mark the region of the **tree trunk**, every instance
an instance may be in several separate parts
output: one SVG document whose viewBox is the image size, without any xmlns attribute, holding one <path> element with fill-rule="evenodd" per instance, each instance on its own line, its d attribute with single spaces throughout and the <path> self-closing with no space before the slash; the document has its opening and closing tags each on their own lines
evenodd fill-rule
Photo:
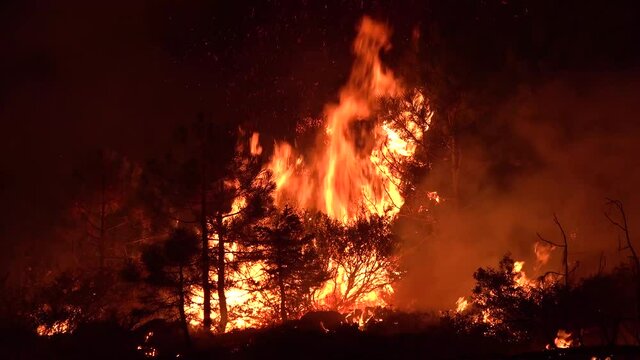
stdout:
<svg viewBox="0 0 640 360">
<path fill-rule="evenodd" d="M 448 118 L 449 132 L 449 141 L 451 165 L 452 192 L 453 202 L 456 208 L 460 202 L 459 195 L 459 183 L 460 161 L 460 151 L 457 139 L 456 119 L 457 113 L 457 107 L 447 113 Z"/>
<path fill-rule="evenodd" d="M 105 229 L 106 207 L 106 176 L 104 167 L 105 165 L 103 163 L 103 169 L 101 179 L 101 199 L 100 218 L 99 241 L 99 267 L 101 271 L 104 269 L 105 263 L 105 253 L 106 249 L 105 240 Z"/>
<path fill-rule="evenodd" d="M 282 267 L 281 264 L 278 268 L 278 280 L 280 295 L 280 312 L 281 320 L 283 323 L 287 321 L 286 302 L 286 300 L 284 278 L 282 271 Z"/>
<path fill-rule="evenodd" d="M 201 192 L 201 218 L 200 224 L 202 236 L 201 241 L 201 279 L 203 291 L 203 327 L 206 332 L 210 331 L 212 322 L 211 319 L 211 290 L 209 276 L 210 265 L 209 252 L 209 242 L 207 220 L 206 173 L 206 168 L 203 161 Z"/>
<path fill-rule="evenodd" d="M 179 286 L 178 290 L 179 300 L 178 307 L 179 305 L 179 313 L 181 326 L 183 330 L 187 346 L 191 346 L 191 340 L 188 327 L 185 310 L 185 300 L 184 279 L 183 268 L 181 265 L 179 268 Z"/>
<path fill-rule="evenodd" d="M 225 288 L 225 250 L 224 246 L 225 242 L 225 238 L 224 227 L 222 221 L 222 216 L 219 214 L 216 220 L 217 225 L 218 239 L 217 258 L 218 256 L 217 269 L 217 292 L 219 301 L 220 313 L 220 320 L 218 326 L 218 332 L 221 333 L 225 332 L 228 319 L 228 315 Z"/>
</svg>

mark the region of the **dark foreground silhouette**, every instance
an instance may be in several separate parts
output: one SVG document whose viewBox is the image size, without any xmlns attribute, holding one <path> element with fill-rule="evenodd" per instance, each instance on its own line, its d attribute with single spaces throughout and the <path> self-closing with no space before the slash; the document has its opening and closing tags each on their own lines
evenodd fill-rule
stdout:
<svg viewBox="0 0 640 360">
<path fill-rule="evenodd" d="M 594 359 L 640 359 L 640 348 L 632 346 L 607 346 L 549 350 L 531 349 L 531 345 L 511 343 L 473 334 L 461 334 L 445 324 L 425 324 L 423 314 L 405 314 L 405 319 L 398 318 L 359 330 L 354 324 L 335 324 L 318 326 L 318 322 L 304 320 L 292 321 L 280 326 L 257 330 L 253 329 L 233 332 L 222 335 L 194 333 L 192 345 L 188 348 L 182 339 L 179 325 L 162 321 L 153 321 L 133 331 L 129 331 L 111 323 L 96 323 L 79 326 L 72 334 L 61 334 L 48 337 L 38 336 L 32 332 L 4 326 L 0 335 L 3 358 L 10 359 L 242 359 L 386 359 Z"/>
</svg>

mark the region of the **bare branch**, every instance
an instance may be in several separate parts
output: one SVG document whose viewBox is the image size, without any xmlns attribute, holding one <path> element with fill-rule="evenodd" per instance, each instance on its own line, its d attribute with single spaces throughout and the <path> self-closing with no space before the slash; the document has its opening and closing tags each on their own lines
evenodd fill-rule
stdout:
<svg viewBox="0 0 640 360">
<path fill-rule="evenodd" d="M 536 233 L 536 234 L 540 240 L 550 245 L 557 247 L 564 247 L 564 245 L 558 244 L 549 240 L 548 240 L 544 238 L 538 233 Z"/>
</svg>

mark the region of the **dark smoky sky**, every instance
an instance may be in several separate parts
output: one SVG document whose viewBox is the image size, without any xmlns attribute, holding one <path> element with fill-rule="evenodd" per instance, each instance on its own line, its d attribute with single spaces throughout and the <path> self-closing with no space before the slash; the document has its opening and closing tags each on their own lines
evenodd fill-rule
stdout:
<svg viewBox="0 0 640 360">
<path fill-rule="evenodd" d="M 562 244 L 562 237 L 552 218 L 556 214 L 566 232 L 570 246 L 569 259 L 575 279 L 596 273 L 601 265 L 605 271 L 613 269 L 630 256 L 628 252 L 618 250 L 622 234 L 604 217 L 604 210 L 620 221 L 619 215 L 606 206 L 606 197 L 624 201 L 633 240 L 637 243 L 637 234 L 640 229 L 640 195 L 638 188 L 640 177 L 640 103 L 637 98 L 640 88 L 640 73 L 609 74 L 579 75 L 579 79 L 551 81 L 534 87 L 525 87 L 507 98 L 493 111 L 494 121 L 488 132 L 496 132 L 501 137 L 488 144 L 475 137 L 466 138 L 461 146 L 461 171 L 460 188 L 465 200 L 457 207 L 449 205 L 435 209 L 436 225 L 432 234 L 416 233 L 411 225 L 404 229 L 409 235 L 404 237 L 410 251 L 402 260 L 408 271 L 398 288 L 397 305 L 425 309 L 453 308 L 457 297 L 470 295 L 474 284 L 472 274 L 480 267 L 497 267 L 499 260 L 509 252 L 515 260 L 525 260 L 525 273 L 534 278 L 550 271 L 561 272 L 562 249 L 556 247 L 546 265 L 537 262 L 534 249 L 539 233 L 549 240 Z M 450 167 L 444 163 L 435 167 L 420 187 L 426 191 L 439 188 L 439 183 L 451 182 Z M 506 176 L 504 167 L 511 169 Z"/>
<path fill-rule="evenodd" d="M 455 1 L 261 1 L 254 4 L 247 1 L 112 1 L 99 3 L 84 1 L 10 0 L 0 3 L 0 236 L 2 257 L 17 256 L 36 246 L 51 242 L 51 231 L 68 205 L 72 171 L 91 151 L 108 148 L 138 161 L 163 153 L 176 126 L 190 123 L 199 111 L 217 120 L 249 125 L 264 134 L 266 139 L 293 137 L 296 120 L 320 114 L 324 104 L 333 99 L 348 75 L 351 62 L 350 47 L 359 18 L 366 13 L 388 22 L 394 30 L 393 48 L 387 60 L 392 63 L 409 50 L 414 27 L 430 32 L 433 18 L 450 25 L 440 28 L 442 41 L 474 36 L 474 24 L 481 21 L 500 38 L 513 29 L 501 27 L 505 16 L 514 21 L 530 16 L 516 29 L 530 41 L 518 43 L 511 49 L 526 60 L 542 58 L 539 72 L 541 79 L 564 78 L 574 73 L 607 76 L 636 69 L 639 52 L 634 2 L 597 2 L 569 1 L 548 7 L 537 13 L 529 6 L 540 2 L 499 0 Z M 505 52 L 488 36 L 477 41 L 478 52 L 462 61 L 460 68 L 478 68 L 488 72 L 498 71 L 490 60 Z M 465 61 L 472 63 L 487 61 L 487 67 L 465 66 Z M 564 123 L 575 124 L 581 120 L 562 118 Z M 568 82 L 568 90 L 575 91 L 575 82 Z"/>
<path fill-rule="evenodd" d="M 4 1 L 0 6 L 0 116 L 2 123 L 0 154 L 1 237 L 4 245 L 25 241 L 47 242 L 51 226 L 55 225 L 68 200 L 72 171 L 88 152 L 107 147 L 138 161 L 162 153 L 177 125 L 190 123 L 200 111 L 220 121 L 247 123 L 264 132 L 279 137 L 293 135 L 295 120 L 321 112 L 322 105 L 334 95 L 349 71 L 350 45 L 358 19 L 365 10 L 360 4 L 270 1 L 253 4 L 248 2 L 190 1 L 111 1 L 99 4 L 85 1 Z"/>
</svg>

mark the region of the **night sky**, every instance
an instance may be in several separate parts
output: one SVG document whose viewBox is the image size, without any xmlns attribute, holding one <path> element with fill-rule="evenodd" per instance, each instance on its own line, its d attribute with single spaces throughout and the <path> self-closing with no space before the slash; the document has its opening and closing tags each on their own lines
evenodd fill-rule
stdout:
<svg viewBox="0 0 640 360">
<path fill-rule="evenodd" d="M 264 1 L 256 6 L 243 1 L 111 1 L 100 5 L 85 1 L 12 0 L 0 2 L 0 194 L 0 234 L 5 256 L 11 255 L 16 243 L 47 242 L 49 234 L 67 205 L 73 169 L 90 152 L 106 147 L 139 162 L 162 153 L 169 144 L 173 129 L 192 122 L 200 111 L 217 120 L 246 124 L 264 134 L 263 141 L 293 137 L 296 120 L 319 115 L 349 74 L 351 59 L 350 47 L 359 18 L 365 13 L 389 22 L 394 31 L 393 48 L 388 61 L 403 57 L 410 45 L 413 28 L 429 29 L 429 20 L 438 14 L 424 9 L 438 9 L 438 5 L 427 6 L 421 1 L 390 2 L 380 1 Z M 633 13 L 620 5 L 602 12 L 595 8 L 583 11 L 588 15 L 571 17 L 571 7 L 584 2 L 567 2 L 559 14 L 528 14 L 532 16 L 550 16 L 548 33 L 537 33 L 528 20 L 522 26 L 532 40 L 515 51 L 540 60 L 542 76 L 570 71 L 637 69 L 638 40 Z M 525 16 L 526 1 L 460 1 L 460 22 L 473 22 L 480 7 L 497 18 L 503 13 Z M 541 47 L 530 45 L 541 38 L 562 39 Z M 490 39 L 486 39 L 486 55 L 495 50 Z M 465 32 L 474 30 L 458 27 L 451 31 Z M 496 34 L 505 31 L 496 26 Z M 572 44 L 568 51 L 562 44 Z"/>
</svg>

